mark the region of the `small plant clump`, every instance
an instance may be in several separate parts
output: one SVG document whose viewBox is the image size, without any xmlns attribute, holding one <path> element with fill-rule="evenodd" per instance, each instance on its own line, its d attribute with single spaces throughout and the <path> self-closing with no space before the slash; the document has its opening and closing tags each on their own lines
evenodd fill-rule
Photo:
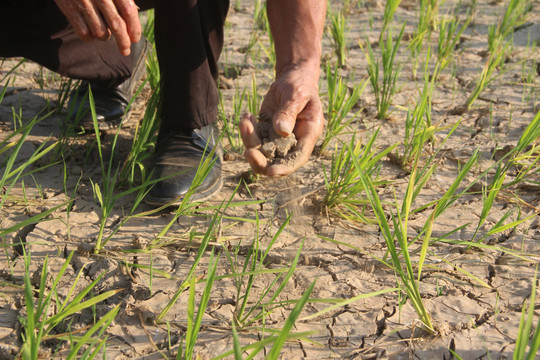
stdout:
<svg viewBox="0 0 540 360">
<path fill-rule="evenodd" d="M 372 48 L 368 40 L 367 45 L 366 58 L 368 63 L 367 70 L 369 77 L 375 96 L 377 111 L 377 118 L 384 119 L 387 117 L 393 98 L 397 91 L 397 82 L 404 64 L 397 63 L 396 55 L 398 51 L 404 32 L 405 26 L 403 26 L 396 40 L 393 40 L 392 31 L 386 32 L 384 40 L 382 35 L 379 43 L 381 50 L 381 57 L 376 59 Z"/>
</svg>

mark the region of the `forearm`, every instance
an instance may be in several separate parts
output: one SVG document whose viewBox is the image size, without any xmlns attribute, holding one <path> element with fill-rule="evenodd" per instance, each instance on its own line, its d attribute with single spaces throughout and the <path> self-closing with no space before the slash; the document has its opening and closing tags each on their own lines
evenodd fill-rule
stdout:
<svg viewBox="0 0 540 360">
<path fill-rule="evenodd" d="M 326 10 L 326 0 L 268 0 L 267 6 L 268 16 L 276 50 L 276 76 L 284 72 L 299 67 L 305 67 L 310 70 L 316 79 L 318 79 L 320 70 L 321 45 L 321 41 L 323 33 Z"/>
</svg>

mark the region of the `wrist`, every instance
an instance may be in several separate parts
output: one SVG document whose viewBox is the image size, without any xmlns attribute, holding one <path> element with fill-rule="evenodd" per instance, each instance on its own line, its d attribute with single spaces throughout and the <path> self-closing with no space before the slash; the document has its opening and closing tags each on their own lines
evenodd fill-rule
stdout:
<svg viewBox="0 0 540 360">
<path fill-rule="evenodd" d="M 320 62 L 319 58 L 313 58 L 311 59 L 304 60 L 293 62 L 288 62 L 283 64 L 277 63 L 275 68 L 276 78 L 284 74 L 295 72 L 303 72 L 306 77 L 314 79 L 318 83 L 320 75 Z"/>
</svg>

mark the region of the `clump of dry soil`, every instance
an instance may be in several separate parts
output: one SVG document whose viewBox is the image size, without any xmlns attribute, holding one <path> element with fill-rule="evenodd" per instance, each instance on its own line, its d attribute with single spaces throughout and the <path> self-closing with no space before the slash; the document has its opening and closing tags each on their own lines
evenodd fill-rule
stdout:
<svg viewBox="0 0 540 360">
<path fill-rule="evenodd" d="M 288 137 L 283 137 L 276 133 L 272 122 L 268 121 L 258 121 L 257 128 L 258 135 L 262 142 L 261 151 L 267 159 L 275 164 L 283 163 L 286 162 L 287 155 L 291 153 L 297 143 L 296 137 L 293 132 Z"/>
</svg>

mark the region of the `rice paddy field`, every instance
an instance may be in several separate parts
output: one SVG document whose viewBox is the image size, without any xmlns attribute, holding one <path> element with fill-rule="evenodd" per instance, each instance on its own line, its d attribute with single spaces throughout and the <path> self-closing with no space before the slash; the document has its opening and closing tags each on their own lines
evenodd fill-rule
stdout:
<svg viewBox="0 0 540 360">
<path fill-rule="evenodd" d="M 155 138 L 159 75 L 155 52 L 148 55 L 147 72 L 132 102 L 129 117 L 120 128 L 85 133 L 67 121 L 69 93 L 78 84 L 21 58 L 0 60 L 0 359 L 261 359 L 539 359 L 540 325 L 537 272 L 540 259 L 540 25 L 539 0 L 478 1 L 474 0 L 329 0 L 321 66 L 320 95 L 325 108 L 326 128 L 308 164 L 288 178 L 264 178 L 249 172 L 237 126 L 243 112 L 255 113 L 273 79 L 274 52 L 263 1 L 232 0 L 220 68 L 221 112 L 218 120 L 224 151 L 224 184 L 219 196 L 200 204 L 187 197 L 180 206 L 155 209 L 142 201 L 150 186 L 149 169 Z M 148 40 L 153 40 L 152 13 L 142 15 Z M 199 172 L 212 164 L 202 160 Z"/>
</svg>

